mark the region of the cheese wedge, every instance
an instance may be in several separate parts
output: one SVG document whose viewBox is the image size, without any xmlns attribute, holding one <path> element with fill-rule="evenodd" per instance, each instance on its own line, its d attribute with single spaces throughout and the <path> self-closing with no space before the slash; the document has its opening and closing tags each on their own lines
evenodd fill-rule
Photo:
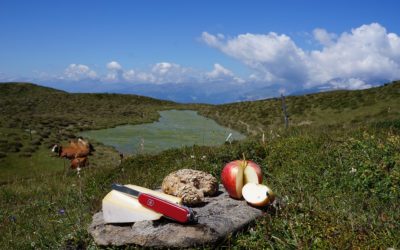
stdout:
<svg viewBox="0 0 400 250">
<path fill-rule="evenodd" d="M 131 196 L 125 194 L 118 191 L 112 190 L 103 198 L 102 204 L 103 216 L 105 223 L 129 223 L 147 220 L 156 220 L 161 218 L 162 214 L 153 211 L 144 207 L 139 203 L 137 199 Z M 125 185 L 125 186 L 136 189 L 136 190 L 150 194 L 177 204 L 181 204 L 182 202 L 181 198 L 169 195 L 141 187 L 133 185 Z"/>
</svg>

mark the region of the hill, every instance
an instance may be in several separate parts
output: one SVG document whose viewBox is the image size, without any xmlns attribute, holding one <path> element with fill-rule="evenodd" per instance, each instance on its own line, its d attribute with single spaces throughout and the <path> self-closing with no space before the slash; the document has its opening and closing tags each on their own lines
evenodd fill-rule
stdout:
<svg viewBox="0 0 400 250">
<path fill-rule="evenodd" d="M 87 231 L 93 213 L 101 209 L 101 201 L 114 182 L 136 184 L 151 188 L 159 187 L 166 174 L 181 168 L 190 168 L 207 171 L 218 178 L 223 167 L 229 161 L 241 158 L 243 153 L 261 166 L 265 183 L 275 191 L 279 200 L 278 206 L 266 208 L 264 216 L 243 230 L 232 235 L 212 248 L 265 249 L 293 249 L 298 248 L 335 249 L 362 248 L 400 248 L 398 236 L 400 232 L 399 216 L 400 156 L 399 81 L 381 87 L 359 91 L 339 91 L 301 96 L 286 97 L 290 121 L 289 129 L 283 129 L 283 123 L 280 99 L 274 99 L 218 105 L 184 105 L 136 96 L 101 94 L 71 94 L 32 85 L 7 85 L 7 94 L 0 89 L 1 138 L 6 150 L 20 140 L 19 152 L 5 152 L 7 161 L 1 165 L 2 174 L 11 168 L 28 166 L 12 173 L 36 172 L 33 178 L 13 179 L 2 184 L 0 191 L 0 244 L 3 248 L 16 249 L 36 248 L 47 249 L 96 249 L 94 243 Z M 81 129 L 113 126 L 125 122 L 140 123 L 157 119 L 157 110 L 171 108 L 194 109 L 206 115 L 217 119 L 219 123 L 239 129 L 251 135 L 248 140 L 215 147 L 201 147 L 197 146 L 168 150 L 157 155 L 139 155 L 126 159 L 119 165 L 115 151 L 100 145 L 91 160 L 91 167 L 84 169 L 80 172 L 62 171 L 62 160 L 56 173 L 49 175 L 50 167 L 60 163 L 58 158 L 46 163 L 49 168 L 36 167 L 38 158 L 49 158 L 48 150 L 45 145 L 55 139 L 67 139 Z M 39 147 L 31 156 L 22 157 L 25 147 Z M 124 112 L 133 111 L 137 112 L 124 116 Z M 37 138 L 39 145 L 32 144 Z M 259 136 L 265 132 L 264 140 Z M 80 110 L 80 104 L 87 105 Z"/>
<path fill-rule="evenodd" d="M 123 124 L 135 124 L 151 122 L 160 118 L 157 111 L 168 109 L 187 109 L 198 110 L 200 114 L 213 119 L 222 125 L 233 128 L 252 136 L 259 136 L 267 134 L 274 130 L 283 128 L 283 120 L 281 98 L 275 98 L 250 102 L 243 102 L 220 105 L 192 104 L 179 104 L 136 95 L 108 94 L 74 94 L 29 83 L 1 83 L 0 88 L 0 142 L 0 167 L 4 169 L 0 174 L 0 180 L 11 178 L 18 172 L 18 176 L 31 175 L 31 172 L 20 166 L 31 164 L 32 170 L 39 166 L 50 171 L 60 168 L 60 161 L 57 168 L 52 167 L 58 162 L 54 160 L 44 161 L 51 145 L 73 138 L 79 131 L 111 127 Z M 400 110 L 400 82 L 393 82 L 384 86 L 358 91 L 337 91 L 299 96 L 287 96 L 286 101 L 290 127 L 316 127 L 329 125 L 352 126 L 358 123 L 364 123 L 398 119 Z"/>
<path fill-rule="evenodd" d="M 75 126 L 79 129 L 88 128 L 94 128 L 110 126 L 110 120 L 114 125 L 128 123 L 138 123 L 149 122 L 157 118 L 153 111 L 174 105 L 173 102 L 159 100 L 147 97 L 134 95 L 108 94 L 73 94 L 49 88 L 27 83 L 2 83 L 0 86 L 0 114 L 4 119 L 5 127 L 14 127 L 20 125 L 23 119 L 29 118 L 31 124 L 39 125 L 53 122 L 58 123 L 62 123 Z"/>
<path fill-rule="evenodd" d="M 63 168 L 63 162 L 57 159 L 49 158 L 49 146 L 75 137 L 77 133 L 82 130 L 95 129 L 115 126 L 128 123 L 133 124 L 152 122 L 159 118 L 158 110 L 169 109 L 177 105 L 176 103 L 135 95 L 97 94 L 73 94 L 28 83 L 1 83 L 0 88 L 0 161 L 0 182 L 15 177 L 31 176 L 35 170 L 53 172 Z"/>
<path fill-rule="evenodd" d="M 344 91 L 333 91 L 322 93 L 303 95 L 305 96 L 289 96 L 285 98 L 290 126 L 296 127 L 307 126 L 312 126 L 314 127 L 340 124 L 346 126 L 357 124 L 397 119 L 400 117 L 400 81 L 396 81 L 382 86 L 364 90 Z M 235 128 L 242 132 L 253 135 L 268 133 L 271 129 L 282 128 L 284 123 L 281 98 L 273 98 L 264 100 L 247 102 L 243 102 L 213 106 L 204 106 L 200 107 L 200 113 L 213 119 L 223 125 Z"/>
</svg>

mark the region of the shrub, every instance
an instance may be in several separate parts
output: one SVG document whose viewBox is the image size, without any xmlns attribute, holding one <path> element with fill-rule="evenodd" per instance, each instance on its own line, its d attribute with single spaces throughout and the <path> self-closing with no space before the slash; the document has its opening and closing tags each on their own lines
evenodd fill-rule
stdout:
<svg viewBox="0 0 400 250">
<path fill-rule="evenodd" d="M 23 146 L 23 144 L 19 142 L 9 142 L 7 146 L 7 152 L 19 152 L 21 147 Z"/>
<path fill-rule="evenodd" d="M 29 152 L 22 152 L 18 155 L 21 157 L 30 157 L 33 155 Z"/>
<path fill-rule="evenodd" d="M 347 150 L 350 153 L 347 158 L 346 165 L 352 168 L 353 172 L 352 182 L 354 190 L 362 192 L 366 197 L 375 197 L 382 202 L 386 202 L 392 200 L 396 200 L 400 199 L 400 192 L 398 188 L 400 184 L 400 170 L 399 166 L 400 162 L 400 155 L 399 151 L 400 145 L 400 138 L 398 135 L 390 134 L 383 140 L 378 141 L 373 134 L 371 135 L 365 132 L 362 139 L 351 139 L 349 143 L 346 144 Z"/>
<path fill-rule="evenodd" d="M 21 150 L 21 151 L 26 153 L 26 152 L 30 153 L 34 153 L 38 148 L 33 146 L 28 146 L 30 147 L 26 147 Z"/>
<path fill-rule="evenodd" d="M 390 128 L 399 129 L 400 131 L 400 120 L 388 120 L 386 121 L 378 122 L 374 125 L 378 128 Z"/>
<path fill-rule="evenodd" d="M 36 139 L 32 140 L 30 144 L 33 145 L 37 145 L 37 146 L 41 145 L 41 139 Z"/>
<path fill-rule="evenodd" d="M 42 138 L 49 138 L 49 137 L 51 133 L 49 130 L 45 130 L 41 132 L 40 135 Z"/>
</svg>

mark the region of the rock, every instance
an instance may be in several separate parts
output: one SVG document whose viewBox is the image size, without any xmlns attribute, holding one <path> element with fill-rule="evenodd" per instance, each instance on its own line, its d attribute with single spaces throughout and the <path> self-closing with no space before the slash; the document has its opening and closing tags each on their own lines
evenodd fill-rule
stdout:
<svg viewBox="0 0 400 250">
<path fill-rule="evenodd" d="M 202 246 L 214 243 L 224 238 L 229 234 L 238 231 L 253 221 L 258 217 L 262 216 L 263 210 L 249 206 L 244 200 L 236 200 L 231 198 L 220 184 L 220 190 L 215 197 L 205 197 L 203 206 L 192 208 L 196 215 L 199 222 L 192 224 L 182 224 L 163 218 L 157 221 L 145 221 L 127 224 L 105 224 L 103 218 L 102 212 L 97 213 L 93 216 L 93 220 L 88 230 L 95 240 L 96 244 L 103 246 L 118 246 L 134 244 L 146 247 L 191 247 Z"/>
<path fill-rule="evenodd" d="M 210 174 L 205 172 L 196 170 L 188 169 L 182 169 L 171 173 L 164 178 L 162 185 L 162 189 L 165 193 L 176 196 L 182 198 L 183 204 L 188 205 L 196 205 L 201 204 L 204 200 L 204 196 L 213 196 L 218 190 L 218 183 L 217 179 Z"/>
</svg>

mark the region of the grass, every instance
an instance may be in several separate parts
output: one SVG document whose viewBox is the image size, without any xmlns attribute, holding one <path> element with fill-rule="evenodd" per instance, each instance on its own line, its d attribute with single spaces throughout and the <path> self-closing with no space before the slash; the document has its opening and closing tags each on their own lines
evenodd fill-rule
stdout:
<svg viewBox="0 0 400 250">
<path fill-rule="evenodd" d="M 12 167 L 3 167 L 0 176 L 1 181 L 11 181 L 16 177 L 11 177 L 16 173 L 20 173 L 17 178 L 25 178 L 32 177 L 36 175 L 41 175 L 44 173 L 55 173 L 63 170 L 64 167 L 64 160 L 54 157 L 50 154 L 50 150 L 47 148 L 41 148 L 35 152 L 37 153 L 25 157 L 20 154 L 12 154 L 8 157 L 1 160 L 2 165 L 7 166 L 14 166 Z M 68 167 L 69 162 L 65 162 Z"/>
<path fill-rule="evenodd" d="M 48 152 L 50 147 L 56 143 L 65 143 L 70 139 L 75 137 L 80 131 L 111 127 L 123 124 L 136 124 L 153 122 L 159 118 L 158 110 L 172 108 L 178 104 L 140 96 L 107 94 L 72 94 L 27 83 L 1 83 L 0 88 L 0 137 L 0 169 L 4 170 L 0 175 L 0 182 L 6 179 L 20 178 L 31 173 L 35 173 L 39 168 L 45 171 L 52 171 L 59 168 L 60 163 L 49 159 L 45 152 Z"/>
<path fill-rule="evenodd" d="M 74 137 L 81 131 L 113 127 L 124 124 L 140 124 L 153 122 L 160 118 L 157 111 L 171 109 L 185 109 L 198 110 L 200 114 L 213 119 L 223 126 L 235 129 L 248 135 L 257 136 L 268 133 L 283 126 L 281 103 L 280 99 L 270 99 L 252 102 L 245 102 L 222 105 L 202 105 L 198 104 L 186 105 L 139 96 L 131 95 L 103 94 L 72 94 L 27 83 L 1 83 L 0 88 L 0 152 L 0 169 L 8 169 L 2 173 L 2 178 L 10 179 L 27 174 L 20 165 L 29 165 L 31 159 L 48 147 L 56 143 L 65 142 Z M 359 91 L 338 91 L 300 96 L 287 97 L 287 102 L 290 126 L 299 127 L 305 126 L 312 127 L 318 130 L 320 126 L 334 125 L 339 123 L 348 126 L 368 122 L 391 120 L 398 118 L 400 114 L 400 82 L 394 82 L 385 86 Z M 54 162 L 43 160 L 39 164 L 46 170 L 52 169 Z"/>
<path fill-rule="evenodd" d="M 348 248 L 370 249 L 400 247 L 400 202 L 400 121 L 397 106 L 399 84 L 395 83 L 384 87 L 356 92 L 337 92 L 288 98 L 288 108 L 299 106 L 297 98 L 304 98 L 306 109 L 290 113 L 292 126 L 287 130 L 282 129 L 278 100 L 270 100 L 217 106 L 205 105 L 192 105 L 191 109 L 197 109 L 211 117 L 217 117 L 219 123 L 247 131 L 252 136 L 247 140 L 217 147 L 194 146 L 168 150 L 156 155 L 138 155 L 127 159 L 119 165 L 117 152 L 97 144 L 97 152 L 90 158 L 92 166 L 78 173 L 74 171 L 62 171 L 51 174 L 47 171 L 37 171 L 37 175 L 28 179 L 16 178 L 0 187 L 0 245 L 5 249 L 17 249 L 36 248 L 41 249 L 84 248 L 96 249 L 94 242 L 86 230 L 92 215 L 101 208 L 101 200 L 110 189 L 110 184 L 114 182 L 138 184 L 151 188 L 159 187 L 164 177 L 173 170 L 188 168 L 204 170 L 219 178 L 223 166 L 228 162 L 242 157 L 242 153 L 262 166 L 264 177 L 264 182 L 275 191 L 280 201 L 280 209 L 270 207 L 262 217 L 244 230 L 231 235 L 214 247 L 243 249 Z M 35 127 L 35 138 L 29 139 L 23 126 L 9 127 L 9 121 L 2 120 L 2 133 L 7 134 L 5 144 L 19 141 L 22 145 L 19 152 L 7 152 L 3 160 L 11 156 L 20 159 L 31 159 L 18 156 L 40 133 L 39 127 Z M 32 156 L 40 153 L 49 141 L 57 137 L 56 128 L 68 128 L 68 124 L 60 125 L 59 121 L 68 121 L 61 118 L 45 128 L 51 131 Z M 298 121 L 306 119 L 312 121 L 312 125 L 298 125 Z M 168 108 L 168 104 L 146 108 L 153 110 Z M 35 124 L 42 124 L 44 115 L 35 117 Z M 117 121 L 109 120 L 105 127 L 112 126 L 126 118 Z M 333 113 L 338 116 L 336 120 L 324 119 Z M 73 123 L 75 127 L 70 132 L 78 131 L 81 125 Z M 94 120 L 101 115 L 95 113 L 89 118 Z M 1 169 L 6 169 L 7 165 L 1 165 Z M 21 174 L 28 171 L 20 169 Z M 264 132 L 265 140 L 260 136 Z M 385 108 L 387 112 L 380 112 Z"/>
<path fill-rule="evenodd" d="M 262 166 L 264 174 L 264 182 L 276 192 L 281 201 L 281 209 L 277 210 L 272 209 L 246 230 L 233 235 L 225 241 L 219 243 L 218 247 L 231 247 L 255 249 L 268 248 L 286 249 L 291 248 L 375 248 L 398 247 L 400 243 L 397 237 L 400 231 L 399 204 L 400 193 L 398 188 L 400 184 L 400 131 L 374 128 L 358 128 L 344 133 L 339 129 L 318 133 L 308 130 L 294 130 L 275 134 L 267 138 L 266 143 L 252 140 L 241 143 L 229 144 L 215 148 L 194 146 L 181 149 L 169 150 L 154 156 L 142 155 L 131 157 L 118 166 L 85 169 L 78 177 L 76 172 L 44 178 L 37 180 L 26 180 L 7 185 L 1 191 L 1 200 L 6 201 L 0 206 L 3 228 L 1 246 L 13 248 L 25 248 L 33 245 L 39 248 L 58 248 L 69 244 L 75 246 L 95 246 L 86 229 L 92 214 L 100 209 L 102 197 L 107 193 L 112 182 L 133 183 L 152 188 L 159 187 L 164 176 L 174 170 L 182 168 L 192 168 L 206 171 L 219 178 L 221 170 L 225 163 L 231 160 L 240 158 L 242 153 Z M 38 223 L 37 216 L 41 218 Z"/>
<path fill-rule="evenodd" d="M 400 114 L 400 80 L 387 85 L 366 90 L 348 91 L 337 91 L 299 96 L 290 96 L 286 97 L 286 104 L 288 108 L 289 124 L 294 127 L 311 126 L 315 127 L 340 124 L 345 125 L 350 125 L 363 123 L 397 119 Z M 271 129 L 275 129 L 283 126 L 282 104 L 280 98 L 273 98 L 264 100 L 249 102 L 244 102 L 213 106 L 199 106 L 200 114 L 212 118 L 222 125 L 234 128 L 241 132 L 253 135 L 259 135 L 269 133 Z"/>
<path fill-rule="evenodd" d="M 267 149 L 264 166 L 269 166 L 269 182 L 282 198 L 285 204 L 282 210 L 267 215 L 250 230 L 236 239 L 236 243 L 242 246 L 250 248 L 280 248 L 284 249 L 293 248 L 377 248 L 398 247 L 400 243 L 397 236 L 400 231 L 398 208 L 399 190 L 399 134 L 377 134 L 380 132 L 361 129 L 343 135 L 342 133 L 302 134 L 290 135 L 273 143 Z"/>
</svg>

